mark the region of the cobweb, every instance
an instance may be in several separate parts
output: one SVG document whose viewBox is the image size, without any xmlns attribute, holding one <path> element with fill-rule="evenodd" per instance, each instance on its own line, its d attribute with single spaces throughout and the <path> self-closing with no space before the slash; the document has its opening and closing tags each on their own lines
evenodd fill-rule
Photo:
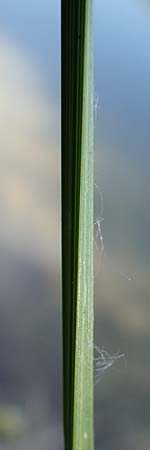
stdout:
<svg viewBox="0 0 150 450">
<path fill-rule="evenodd" d="M 94 223 L 95 236 L 94 237 L 96 247 L 98 252 L 100 256 L 100 258 L 102 257 L 104 250 L 104 241 L 102 231 L 101 224 L 104 220 L 103 213 L 103 196 L 102 192 L 97 184 L 95 182 L 95 187 L 99 195 L 100 202 L 100 210 L 98 214 L 96 215 L 96 219 Z"/>
<path fill-rule="evenodd" d="M 107 268 L 110 264 L 111 271 L 114 271 L 127 280 L 130 281 L 132 278 L 122 271 L 118 270 L 115 266 L 114 261 L 112 264 L 108 257 L 104 247 L 103 227 L 104 217 L 104 206 L 103 193 L 98 184 L 94 183 L 95 189 L 95 194 L 94 198 L 95 202 L 95 208 L 94 231 L 94 240 L 100 262 L 102 264 L 104 263 L 104 259 L 108 258 L 107 259 Z M 103 347 L 98 347 L 95 343 L 93 347 L 94 353 L 93 363 L 94 375 L 94 383 L 97 384 L 101 379 L 107 373 L 116 366 L 117 361 L 125 357 L 125 355 L 119 352 L 110 356 L 109 352 Z M 102 113 L 102 104 L 100 101 L 100 97 L 96 92 L 94 103 L 94 129 L 96 125 L 98 117 L 99 111 L 100 109 Z"/>
<path fill-rule="evenodd" d="M 102 224 L 104 220 L 103 214 L 104 210 L 104 207 L 103 194 L 99 186 L 95 183 L 94 182 L 95 189 L 98 194 L 98 199 L 94 202 L 96 203 L 95 210 L 95 216 L 96 218 L 94 222 L 94 240 L 97 251 L 99 256 L 100 264 L 104 264 L 104 260 L 107 261 L 107 267 L 110 271 L 115 273 L 119 275 L 121 277 L 128 281 L 131 281 L 132 279 L 131 275 L 126 273 L 122 270 L 121 270 L 115 265 L 114 261 L 112 262 L 105 250 L 104 243 L 103 233 L 102 228 Z"/>
<path fill-rule="evenodd" d="M 107 263 L 107 267 L 110 272 L 113 272 L 117 274 L 123 278 L 127 281 L 131 281 L 132 279 L 131 275 L 126 273 L 125 272 L 124 270 L 120 270 L 110 258 L 106 251 L 105 252 L 104 241 L 103 233 L 104 211 L 104 206 L 103 193 L 101 189 L 98 184 L 94 183 L 95 189 L 94 201 L 95 205 L 95 209 L 94 230 L 94 238 L 95 244 L 99 257 L 100 265 L 104 264 L 104 259 Z M 94 128 L 96 128 L 97 121 L 100 113 L 102 113 L 103 106 L 102 101 L 102 91 L 100 96 L 96 90 L 95 92 L 93 109 L 94 107 Z"/>
<path fill-rule="evenodd" d="M 119 353 L 112 355 L 109 354 L 108 351 L 103 348 L 101 348 L 96 345 L 94 345 L 94 381 L 96 385 L 104 375 L 105 374 L 109 371 L 109 369 L 113 367 L 117 360 L 118 361 L 120 359 L 125 357 L 125 355 L 121 353 Z"/>
<path fill-rule="evenodd" d="M 99 113 L 103 112 L 102 111 L 102 100 L 100 100 L 100 97 L 98 93 L 96 92 L 95 91 L 94 100 L 94 130 L 96 127 L 96 125 Z"/>
</svg>

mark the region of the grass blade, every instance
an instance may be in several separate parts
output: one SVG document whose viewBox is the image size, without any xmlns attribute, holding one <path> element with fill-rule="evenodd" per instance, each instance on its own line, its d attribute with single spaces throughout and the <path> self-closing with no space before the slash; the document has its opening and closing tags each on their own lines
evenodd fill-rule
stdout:
<svg viewBox="0 0 150 450">
<path fill-rule="evenodd" d="M 62 277 L 63 299 L 63 369 L 65 446 L 66 450 L 93 450 L 93 323 L 94 319 L 93 306 L 93 19 L 92 0 L 62 0 L 62 79 L 62 205 Z"/>
</svg>

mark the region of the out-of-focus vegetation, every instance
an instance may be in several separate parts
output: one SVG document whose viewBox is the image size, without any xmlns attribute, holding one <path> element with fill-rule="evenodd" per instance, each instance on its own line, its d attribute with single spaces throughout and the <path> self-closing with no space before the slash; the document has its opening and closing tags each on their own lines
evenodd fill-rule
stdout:
<svg viewBox="0 0 150 450">
<path fill-rule="evenodd" d="M 18 438 L 19 438 L 25 434 L 27 430 L 27 424 L 25 416 L 23 414 L 19 408 L 14 407 L 7 405 L 1 405 L 0 408 L 0 440 L 5 441 L 12 441 Z"/>
</svg>

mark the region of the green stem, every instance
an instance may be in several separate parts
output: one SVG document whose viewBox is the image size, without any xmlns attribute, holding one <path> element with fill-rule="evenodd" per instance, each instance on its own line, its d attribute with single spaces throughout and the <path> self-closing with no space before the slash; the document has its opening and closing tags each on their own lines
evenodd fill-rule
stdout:
<svg viewBox="0 0 150 450">
<path fill-rule="evenodd" d="M 93 17 L 92 0 L 62 0 L 62 276 L 63 298 L 63 371 L 64 405 L 64 422 L 65 446 L 66 450 L 93 450 L 93 324 L 94 320 L 93 301 Z"/>
</svg>

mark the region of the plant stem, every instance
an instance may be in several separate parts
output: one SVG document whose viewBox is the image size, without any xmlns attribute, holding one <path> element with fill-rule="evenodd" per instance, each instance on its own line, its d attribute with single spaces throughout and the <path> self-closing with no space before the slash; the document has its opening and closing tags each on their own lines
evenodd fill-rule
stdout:
<svg viewBox="0 0 150 450">
<path fill-rule="evenodd" d="M 93 127 L 93 15 L 92 0 L 62 0 L 62 92 L 62 277 L 63 299 L 63 379 L 64 401 L 64 422 L 65 450 L 93 450 L 93 337 L 94 308 L 93 303 Z"/>
</svg>

